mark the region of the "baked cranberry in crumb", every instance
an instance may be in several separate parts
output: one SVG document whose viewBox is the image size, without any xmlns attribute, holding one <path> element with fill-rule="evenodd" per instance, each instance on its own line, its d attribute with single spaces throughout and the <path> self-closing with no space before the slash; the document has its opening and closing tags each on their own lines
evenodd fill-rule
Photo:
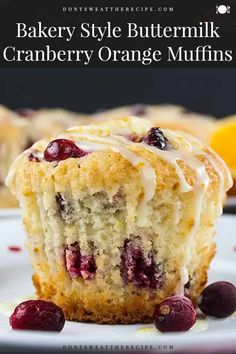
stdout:
<svg viewBox="0 0 236 354">
<path fill-rule="evenodd" d="M 28 156 L 29 161 L 36 162 L 40 162 L 39 158 L 36 156 L 35 156 L 33 152 L 29 154 L 31 155 Z"/>
<path fill-rule="evenodd" d="M 81 256 L 80 272 L 83 279 L 90 279 L 94 278 L 96 271 L 96 266 L 95 261 L 93 256 Z"/>
<path fill-rule="evenodd" d="M 68 158 L 79 158 L 84 156 L 88 154 L 88 153 L 82 150 L 72 141 L 65 139 L 56 139 L 49 143 L 46 149 L 45 148 L 44 156 L 45 160 L 49 162 L 56 161 L 64 160 Z"/>
<path fill-rule="evenodd" d="M 232 283 L 224 281 L 219 281 L 214 283 L 213 283 L 206 287 L 201 294 L 198 300 L 198 304 L 200 309 L 205 315 L 212 316 L 219 318 L 224 318 L 229 316 L 233 314 L 236 310 L 236 287 Z"/>
<path fill-rule="evenodd" d="M 15 111 L 17 112 L 19 116 L 26 118 L 32 117 L 35 113 L 35 110 L 28 108 L 20 108 Z"/>
<path fill-rule="evenodd" d="M 81 277 L 84 279 L 90 279 L 94 278 L 97 269 L 94 257 L 92 256 L 86 255 L 82 255 L 80 249 L 80 248 L 77 242 L 74 243 L 66 246 L 65 249 L 65 262 L 66 268 L 71 277 Z"/>
<path fill-rule="evenodd" d="M 139 140 L 139 139 L 138 135 L 134 133 L 129 133 L 131 134 L 127 135 L 128 140 L 135 142 L 138 142 Z"/>
<path fill-rule="evenodd" d="M 155 263 L 151 253 L 144 253 L 139 244 L 137 239 L 125 239 L 123 249 L 121 255 L 121 275 L 123 280 L 125 284 L 132 283 L 136 286 L 142 288 L 160 289 L 163 285 L 163 281 L 161 271 L 159 265 Z"/>
<path fill-rule="evenodd" d="M 65 322 L 65 318 L 62 309 L 50 302 L 41 300 L 30 300 L 23 302 L 16 307 L 13 313 L 10 317 L 10 324 L 13 330 L 27 330 L 50 331 L 54 331 L 59 332 L 63 329 Z"/>
<path fill-rule="evenodd" d="M 167 298 L 158 305 L 156 307 L 154 314 L 154 323 L 156 328 L 162 332 L 170 332 L 187 331 L 193 326 L 196 321 L 196 312 L 192 303 L 188 298 L 184 296 L 179 296 L 178 295 Z"/>
<path fill-rule="evenodd" d="M 171 147 L 170 146 L 168 139 L 165 137 L 161 129 L 160 128 L 152 127 L 147 134 L 143 139 L 144 142 L 149 145 L 154 146 L 161 150 L 166 150 Z"/>
</svg>

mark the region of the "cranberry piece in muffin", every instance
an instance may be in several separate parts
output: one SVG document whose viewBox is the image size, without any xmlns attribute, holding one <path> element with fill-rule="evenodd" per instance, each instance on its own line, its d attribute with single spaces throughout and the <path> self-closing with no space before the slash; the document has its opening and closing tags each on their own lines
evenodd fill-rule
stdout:
<svg viewBox="0 0 236 354">
<path fill-rule="evenodd" d="M 50 162 L 55 161 L 59 161 L 64 160 L 70 158 L 79 158 L 84 156 L 88 153 L 82 150 L 72 141 L 65 139 L 56 139 L 49 143 L 47 147 L 44 152 L 44 157 L 46 161 Z"/>
<path fill-rule="evenodd" d="M 138 142 L 139 140 L 139 139 L 138 135 L 134 133 L 131 133 L 127 135 L 128 140 L 135 142 Z"/>
<path fill-rule="evenodd" d="M 57 306 L 54 303 L 42 300 L 30 300 L 23 302 L 16 307 L 13 313 L 10 317 L 10 324 L 13 330 L 29 330 L 50 331 L 54 331 L 59 332 L 63 329 L 65 322 L 65 318 L 62 310 Z"/>
<path fill-rule="evenodd" d="M 161 288 L 162 284 L 162 278 L 160 270 L 157 264 L 155 263 L 151 254 L 145 254 L 141 247 L 136 240 L 125 239 L 123 250 L 121 256 L 121 273 L 123 280 L 125 284 L 132 283 L 138 287 L 143 288 L 149 288 L 156 289 Z"/>
<path fill-rule="evenodd" d="M 40 162 L 39 158 L 32 152 L 33 153 L 30 153 L 28 157 L 29 161 L 36 162 Z"/>
<path fill-rule="evenodd" d="M 176 295 L 168 298 L 161 302 L 156 308 L 154 312 L 154 321 L 156 328 L 162 332 L 188 331 L 194 324 L 196 320 L 196 312 L 191 301 L 187 297 L 181 296 Z"/>
<path fill-rule="evenodd" d="M 94 278 L 96 272 L 97 266 L 96 268 L 95 260 L 93 256 L 81 256 L 80 271 L 81 275 L 83 278 L 84 279 L 90 279 Z"/>
<path fill-rule="evenodd" d="M 66 268 L 68 272 L 72 278 L 81 277 L 84 279 L 90 279 L 94 278 L 96 271 L 96 265 L 95 260 L 93 256 L 86 255 L 82 255 L 80 249 L 80 248 L 77 242 L 74 243 L 66 246 L 65 249 L 65 262 Z"/>
<path fill-rule="evenodd" d="M 154 146 L 161 150 L 167 150 L 170 148 L 170 144 L 168 140 L 164 135 L 161 129 L 159 128 L 154 127 L 150 129 L 148 133 L 143 139 L 144 142 L 149 145 Z"/>
<path fill-rule="evenodd" d="M 71 198 L 69 198 L 58 192 L 55 196 L 58 212 L 63 221 L 67 224 L 72 224 L 74 223 L 76 219 L 75 208 L 74 208 L 70 199 Z"/>
</svg>

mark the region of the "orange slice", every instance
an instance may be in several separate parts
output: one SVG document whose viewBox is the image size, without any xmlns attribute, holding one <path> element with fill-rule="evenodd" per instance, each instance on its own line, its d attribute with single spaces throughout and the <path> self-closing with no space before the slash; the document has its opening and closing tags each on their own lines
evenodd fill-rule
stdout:
<svg viewBox="0 0 236 354">
<path fill-rule="evenodd" d="M 236 115 L 228 117 L 222 119 L 218 124 L 217 122 L 216 127 L 212 133 L 210 139 L 210 146 L 222 157 L 229 167 L 231 171 L 233 178 L 236 179 Z"/>
</svg>

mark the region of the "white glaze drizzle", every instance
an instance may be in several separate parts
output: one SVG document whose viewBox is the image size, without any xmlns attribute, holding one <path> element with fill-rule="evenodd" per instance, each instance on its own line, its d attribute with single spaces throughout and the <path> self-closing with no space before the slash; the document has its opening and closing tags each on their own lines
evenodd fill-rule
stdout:
<svg viewBox="0 0 236 354">
<path fill-rule="evenodd" d="M 180 281 L 176 288 L 175 293 L 177 295 L 184 295 L 184 288 L 185 284 L 187 284 L 189 280 L 189 277 L 188 270 L 187 266 L 184 266 L 180 267 Z"/>
<path fill-rule="evenodd" d="M 140 171 L 140 175 L 142 182 L 144 190 L 144 196 L 139 204 L 138 209 L 138 226 L 145 226 L 145 222 L 147 214 L 147 210 L 146 206 L 148 202 L 152 199 L 155 193 L 156 181 L 156 176 L 155 171 L 152 167 L 149 162 L 144 159 L 130 150 L 120 146 L 112 147 L 112 150 L 118 152 L 134 166 Z"/>
<path fill-rule="evenodd" d="M 228 168 L 226 164 L 222 158 L 218 155 L 209 147 L 208 146 L 209 153 L 207 153 L 203 151 L 199 152 L 195 150 L 192 144 L 188 145 L 191 147 L 191 151 L 195 152 L 196 156 L 201 156 L 201 155 L 205 157 L 211 165 L 218 176 L 219 187 L 217 205 L 217 209 L 218 215 L 222 215 L 222 208 L 224 193 L 224 185 L 225 181 L 223 172 L 221 170 L 217 165 L 216 160 L 223 167 L 225 172 L 227 176 L 228 186 L 226 187 L 230 188 L 232 186 L 233 180 L 232 182 L 232 177 Z M 186 133 L 182 133 L 190 142 L 199 144 L 199 143 L 196 138 Z"/>
<path fill-rule="evenodd" d="M 207 158 L 211 165 L 214 169 L 218 176 L 219 189 L 217 203 L 216 201 L 217 207 L 217 211 L 218 215 L 221 215 L 222 213 L 223 208 L 222 203 L 223 203 L 224 187 L 224 176 L 222 172 L 218 166 L 217 165 L 214 159 L 210 155 L 205 153 L 200 153 L 203 155 Z"/>
<path fill-rule="evenodd" d="M 175 169 L 175 170 L 180 182 L 180 191 L 184 193 L 188 192 L 192 190 L 192 187 L 188 184 L 182 171 L 180 167 L 177 162 L 177 161 L 181 160 L 185 160 L 186 156 L 181 156 L 181 154 L 179 150 L 178 151 L 174 150 L 170 151 L 164 151 L 157 148 L 153 146 L 147 145 L 146 143 L 142 142 L 141 144 L 148 150 L 152 152 L 165 161 L 172 165 Z"/>
</svg>

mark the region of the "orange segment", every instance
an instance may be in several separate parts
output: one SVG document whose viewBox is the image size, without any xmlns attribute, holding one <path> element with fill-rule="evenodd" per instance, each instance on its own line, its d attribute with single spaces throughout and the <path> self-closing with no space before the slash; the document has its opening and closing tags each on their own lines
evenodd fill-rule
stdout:
<svg viewBox="0 0 236 354">
<path fill-rule="evenodd" d="M 236 178 L 236 115 L 229 117 L 223 119 L 217 124 L 215 129 L 212 134 L 210 140 L 210 145 L 225 161 L 228 165 L 235 180 Z"/>
</svg>

